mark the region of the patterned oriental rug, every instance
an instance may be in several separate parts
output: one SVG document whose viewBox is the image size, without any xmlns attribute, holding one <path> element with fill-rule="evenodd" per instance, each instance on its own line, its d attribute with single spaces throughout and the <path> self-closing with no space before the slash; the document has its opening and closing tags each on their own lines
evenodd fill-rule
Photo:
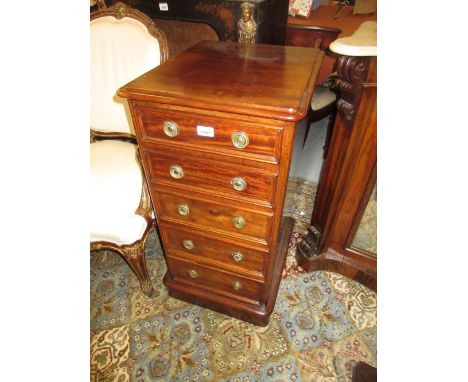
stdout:
<svg viewBox="0 0 468 382">
<path fill-rule="evenodd" d="M 376 367 L 376 330 L 377 326 L 376 294 L 362 285 L 338 274 L 321 271 L 306 273 L 294 262 L 297 242 L 309 223 L 316 185 L 298 180 L 289 180 L 284 214 L 295 218 L 296 223 L 290 243 L 274 313 L 267 327 L 260 327 L 168 297 L 162 281 L 166 268 L 160 244 L 154 231 L 149 235 L 145 250 L 153 285 L 157 291 L 156 297 L 149 299 L 141 291 L 137 279 L 119 255 L 110 251 L 94 252 L 91 261 L 91 381 L 138 381 L 210 381 L 214 382 L 293 381 L 342 382 L 351 381 L 352 369 L 359 360 Z"/>
</svg>

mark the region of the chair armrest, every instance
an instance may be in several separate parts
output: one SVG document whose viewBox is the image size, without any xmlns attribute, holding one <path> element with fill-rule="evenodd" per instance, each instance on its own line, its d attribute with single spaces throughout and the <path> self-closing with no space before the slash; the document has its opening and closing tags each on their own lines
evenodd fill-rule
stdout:
<svg viewBox="0 0 468 382">
<path fill-rule="evenodd" d="M 318 85 L 329 88 L 330 90 L 334 90 L 334 89 L 336 85 L 337 74 L 336 73 L 332 73 L 331 75 Z"/>
</svg>

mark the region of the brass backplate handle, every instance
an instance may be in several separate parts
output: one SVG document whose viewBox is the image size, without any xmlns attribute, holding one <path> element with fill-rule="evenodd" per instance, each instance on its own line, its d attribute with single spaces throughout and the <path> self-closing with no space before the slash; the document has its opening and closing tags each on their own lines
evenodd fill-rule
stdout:
<svg viewBox="0 0 468 382">
<path fill-rule="evenodd" d="M 240 262 L 244 259 L 244 255 L 240 252 L 234 252 L 233 251 L 232 256 L 234 260 L 234 261 L 239 262 Z"/>
<path fill-rule="evenodd" d="M 178 165 L 171 165 L 170 168 L 170 174 L 173 178 L 178 179 L 182 178 L 184 175 L 184 171 L 182 167 Z"/>
<path fill-rule="evenodd" d="M 241 177 L 235 177 L 231 179 L 231 184 L 234 189 L 238 191 L 242 191 L 246 189 L 247 185 L 247 182 Z"/>
<path fill-rule="evenodd" d="M 236 148 L 240 148 L 241 149 L 246 147 L 249 143 L 249 139 L 248 135 L 244 132 L 240 131 L 235 131 L 231 136 L 232 143 Z"/>
<path fill-rule="evenodd" d="M 177 206 L 178 213 L 181 215 L 185 216 L 189 214 L 190 213 L 190 209 L 188 205 L 186 204 L 181 204 Z"/>
<path fill-rule="evenodd" d="M 198 278 L 199 274 L 198 273 L 195 269 L 193 269 L 188 272 L 188 273 L 191 278 Z"/>
<path fill-rule="evenodd" d="M 246 220 L 242 217 L 236 216 L 232 218 L 232 222 L 235 227 L 240 229 L 246 226 Z"/>
<path fill-rule="evenodd" d="M 235 280 L 232 284 L 233 289 L 236 290 L 241 290 L 243 287 L 241 283 L 242 282 L 236 281 Z"/>
<path fill-rule="evenodd" d="M 182 243 L 183 245 L 186 249 L 190 250 L 194 248 L 194 244 L 192 240 L 190 240 L 186 239 L 185 241 L 184 239 Z"/>
<path fill-rule="evenodd" d="M 163 126 L 164 124 L 164 132 L 167 136 L 172 137 L 178 136 L 180 131 L 176 122 L 172 121 L 164 121 Z"/>
</svg>

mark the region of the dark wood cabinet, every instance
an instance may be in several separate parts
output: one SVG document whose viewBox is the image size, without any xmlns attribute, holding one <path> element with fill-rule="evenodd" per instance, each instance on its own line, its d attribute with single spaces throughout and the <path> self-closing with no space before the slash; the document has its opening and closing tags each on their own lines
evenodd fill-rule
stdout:
<svg viewBox="0 0 468 382">
<path fill-rule="evenodd" d="M 354 6 L 345 6 L 336 18 L 338 7 L 334 5 L 322 5 L 312 12 L 311 11 L 309 18 L 297 17 L 288 16 L 288 27 L 300 27 L 307 28 L 311 27 L 315 28 L 334 29 L 339 29 L 342 33 L 337 37 L 341 38 L 351 36 L 364 21 L 377 21 L 377 13 L 367 14 L 354 14 Z"/>
<path fill-rule="evenodd" d="M 377 172 L 377 110 L 376 106 L 377 88 L 377 57 L 359 57 L 341 56 L 337 62 L 338 78 L 336 83 L 341 95 L 337 103 L 337 116 L 329 148 L 323 165 L 310 225 L 307 234 L 298 247 L 298 262 L 307 271 L 322 269 L 334 271 L 354 279 L 376 291 L 377 277 L 377 255 L 355 247 L 352 243 L 370 196 L 376 184 Z"/>
<path fill-rule="evenodd" d="M 306 115 L 323 55 L 319 49 L 225 42 L 204 41 L 121 88 L 117 94 L 128 99 L 145 174 L 156 212 L 160 236 L 168 267 L 164 281 L 170 295 L 260 325 L 266 325 L 274 307 L 293 223 L 292 218 L 283 218 L 282 214 L 296 122 Z"/>
<path fill-rule="evenodd" d="M 337 118 L 329 128 L 324 151 L 324 158 L 312 215 L 308 231 L 298 246 L 297 257 L 298 262 L 306 271 L 323 270 L 333 271 L 349 277 L 375 290 L 377 285 L 377 254 L 356 247 L 353 242 L 371 194 L 376 185 L 377 169 L 377 114 L 376 109 L 377 87 L 377 57 L 360 57 L 344 56 L 327 50 L 319 76 L 320 82 L 336 68 L 338 76 L 336 87 L 340 96 L 337 102 Z M 365 49 L 375 39 L 375 35 L 362 39 L 364 22 L 368 35 L 372 28 L 368 26 L 376 18 L 376 14 L 368 15 L 353 15 L 351 7 L 346 7 L 338 18 L 333 17 L 336 11 L 334 7 L 323 6 L 311 14 L 310 19 L 288 17 L 286 44 L 298 46 L 317 46 L 325 48 L 339 35 L 343 37 L 353 35 L 354 52 L 359 52 L 361 43 Z"/>
<path fill-rule="evenodd" d="M 241 5 L 245 3 L 251 7 L 251 21 L 249 25 L 255 27 L 254 36 L 254 42 L 266 44 L 283 44 L 287 19 L 289 0 L 256 0 L 251 2 L 242 0 L 193 0 L 181 1 L 167 0 L 161 1 L 139 0 L 123 0 L 123 2 L 143 12 L 152 18 L 158 19 L 180 21 L 189 21 L 209 24 L 216 32 L 220 40 L 239 41 L 239 28 L 243 21 Z M 115 3 L 119 0 L 106 0 L 106 3 Z"/>
</svg>

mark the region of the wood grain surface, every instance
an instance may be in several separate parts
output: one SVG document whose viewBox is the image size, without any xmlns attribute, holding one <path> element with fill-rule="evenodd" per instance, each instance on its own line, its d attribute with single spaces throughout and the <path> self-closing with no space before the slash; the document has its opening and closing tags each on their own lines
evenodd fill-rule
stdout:
<svg viewBox="0 0 468 382">
<path fill-rule="evenodd" d="M 204 41 L 121 88 L 118 95 L 128 98 L 144 170 L 156 212 L 160 235 L 168 266 L 164 282 L 171 296 L 217 310 L 259 325 L 266 325 L 273 310 L 293 224 L 292 219 L 282 219 L 282 214 L 296 122 L 306 114 L 323 55 L 319 49 Z M 241 131 L 248 139 L 248 144 L 241 148 L 234 146 L 232 134 Z M 211 136 L 199 135 L 198 126 L 212 128 Z M 234 179 L 245 181 L 245 189 L 235 189 Z M 236 227 L 234 218 L 243 218 L 246 226 Z M 234 252 L 243 254 L 241 261 L 234 261 Z M 178 165 L 179 176 L 174 177 L 173 167 Z M 167 134 L 168 122 L 176 133 Z M 188 249 L 184 240 L 192 241 Z"/>
<path fill-rule="evenodd" d="M 318 48 L 308 48 L 284 46 L 242 44 L 230 42 L 202 41 L 171 60 L 150 71 L 119 89 L 118 95 L 125 98 L 136 98 L 143 100 L 251 115 L 270 118 L 296 121 L 301 119 L 306 115 L 315 81 L 324 54 Z"/>
</svg>

